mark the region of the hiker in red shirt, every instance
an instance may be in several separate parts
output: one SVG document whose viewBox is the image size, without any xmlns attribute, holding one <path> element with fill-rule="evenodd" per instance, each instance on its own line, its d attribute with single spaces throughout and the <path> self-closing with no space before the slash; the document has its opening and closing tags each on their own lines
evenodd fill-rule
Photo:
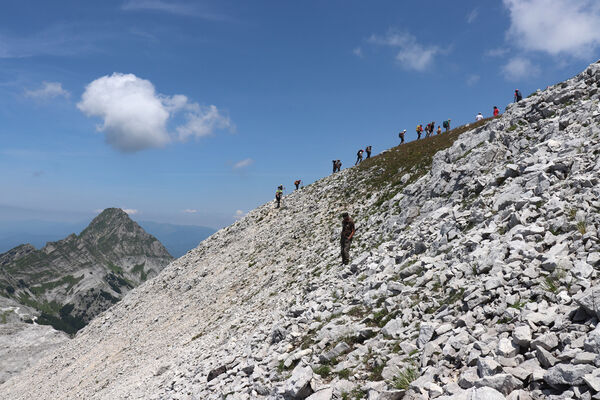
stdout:
<svg viewBox="0 0 600 400">
<path fill-rule="evenodd" d="M 494 106 L 493 112 L 493 116 L 495 117 L 499 115 L 499 108 L 498 110 L 497 106 Z"/>
</svg>

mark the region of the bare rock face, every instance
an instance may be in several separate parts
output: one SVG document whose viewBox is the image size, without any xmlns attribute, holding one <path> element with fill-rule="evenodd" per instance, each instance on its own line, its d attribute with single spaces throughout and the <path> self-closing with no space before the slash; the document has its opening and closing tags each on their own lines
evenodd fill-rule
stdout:
<svg viewBox="0 0 600 400">
<path fill-rule="evenodd" d="M 598 399 L 598 342 L 597 295 L 600 291 L 598 231 L 600 227 L 600 62 L 575 77 L 510 106 L 502 117 L 459 128 L 452 132 L 397 147 L 286 196 L 280 210 L 267 203 L 211 237 L 93 320 L 72 340 L 45 356 L 38 364 L 0 386 L 0 393 L 12 399 L 51 398 L 58 392 L 64 399 L 265 399 L 348 398 L 392 399 Z M 349 265 L 343 265 L 339 257 L 340 213 L 350 212 L 357 226 Z"/>
<path fill-rule="evenodd" d="M 7 324 L 0 324 L 0 361 L 0 385 L 8 379 L 23 370 L 33 365 L 47 353 L 69 340 L 68 336 L 63 332 L 58 331 L 49 326 L 20 323 L 11 323 Z"/>
</svg>

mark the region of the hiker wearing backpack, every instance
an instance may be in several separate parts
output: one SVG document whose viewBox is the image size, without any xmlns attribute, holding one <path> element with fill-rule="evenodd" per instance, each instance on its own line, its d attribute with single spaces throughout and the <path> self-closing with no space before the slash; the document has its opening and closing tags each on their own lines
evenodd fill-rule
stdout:
<svg viewBox="0 0 600 400">
<path fill-rule="evenodd" d="M 299 179 L 295 181 L 294 184 L 296 189 L 294 190 L 298 190 L 299 188 L 299 184 L 300 186 L 301 180 Z"/>
<path fill-rule="evenodd" d="M 520 89 L 516 89 L 514 95 L 514 101 L 517 102 L 521 101 L 522 100 L 522 96 L 520 91 L 518 90 Z"/>
<path fill-rule="evenodd" d="M 407 130 L 404 130 L 400 132 L 399 135 L 400 141 L 401 139 L 400 145 L 403 144 L 404 144 L 405 139 L 404 139 L 406 131 Z"/>
<path fill-rule="evenodd" d="M 369 145 L 369 146 L 366 147 L 365 150 L 367 154 L 366 158 L 369 159 L 371 155 L 372 148 L 373 147 Z"/>
<path fill-rule="evenodd" d="M 442 133 L 441 127 L 439 125 L 436 132 L 438 136 L 440 134 Z"/>
<path fill-rule="evenodd" d="M 336 160 L 334 169 L 335 167 L 337 170 L 337 172 L 340 172 L 342 164 L 343 163 L 339 160 Z M 335 170 L 334 171 L 335 173 Z"/>
<path fill-rule="evenodd" d="M 452 120 L 448 119 L 443 122 L 443 126 L 445 130 L 446 133 L 448 133 L 450 129 L 450 121 Z"/>
<path fill-rule="evenodd" d="M 355 229 L 354 221 L 350 218 L 348 213 L 344 212 L 342 215 L 343 221 L 342 219 L 341 242 L 341 251 L 342 261 L 344 265 L 348 264 L 350 260 L 349 252 L 352 240 L 356 230 Z"/>
<path fill-rule="evenodd" d="M 484 118 L 481 112 L 479 112 L 476 116 L 476 122 L 478 122 L 484 119 Z"/>
<path fill-rule="evenodd" d="M 497 106 L 494 106 L 493 112 L 493 116 L 495 117 L 499 115 L 499 108 L 498 110 Z"/>
<path fill-rule="evenodd" d="M 282 199 L 283 190 L 283 186 L 282 185 L 278 187 L 275 194 L 276 208 L 280 208 L 281 199 Z"/>
<path fill-rule="evenodd" d="M 416 129 L 417 135 L 418 136 L 417 139 L 418 141 L 421 137 L 421 133 L 422 135 L 423 129 L 422 124 L 418 124 Z"/>
<path fill-rule="evenodd" d="M 357 159 L 355 165 L 358 165 L 361 161 L 362 163 L 363 157 L 363 151 L 364 150 L 360 149 L 359 150 L 357 153 Z"/>
</svg>

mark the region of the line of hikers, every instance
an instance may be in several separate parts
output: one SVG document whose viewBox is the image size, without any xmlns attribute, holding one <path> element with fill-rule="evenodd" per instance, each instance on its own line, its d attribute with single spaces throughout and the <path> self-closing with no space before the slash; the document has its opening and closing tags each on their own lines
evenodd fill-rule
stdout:
<svg viewBox="0 0 600 400">
<path fill-rule="evenodd" d="M 350 262 L 350 257 L 349 253 L 352 239 L 356 231 L 354 221 L 350 218 L 349 213 L 345 212 L 341 215 L 342 219 L 341 242 L 340 241 L 341 250 L 342 263 L 346 265 Z M 421 135 L 425 131 L 427 138 L 433 134 L 435 127 L 435 120 L 424 127 L 421 123 L 416 127 L 417 136 L 417 140 L 421 139 Z M 355 165 L 360 164 L 363 160 L 363 152 L 367 153 L 366 159 L 371 158 L 372 146 L 370 145 L 364 149 L 359 149 L 357 153 L 357 158 Z M 276 203 L 276 208 L 280 208 L 282 198 L 284 189 L 283 185 L 279 185 L 276 191 L 275 197 Z M 342 162 L 339 160 L 332 160 L 333 168 L 333 173 L 341 171 Z M 450 130 L 451 119 L 443 121 L 442 125 L 447 134 Z M 517 88 L 514 93 L 514 101 L 518 102 L 522 100 L 522 95 Z M 398 134 L 402 145 L 405 141 L 406 129 Z M 500 114 L 497 106 L 493 106 L 493 116 L 496 117 Z M 480 111 L 475 118 L 477 122 L 483 120 L 484 117 Z M 293 182 L 297 191 L 302 181 L 299 179 Z M 441 128 L 438 124 L 436 132 L 437 136 L 443 132 Z"/>
</svg>

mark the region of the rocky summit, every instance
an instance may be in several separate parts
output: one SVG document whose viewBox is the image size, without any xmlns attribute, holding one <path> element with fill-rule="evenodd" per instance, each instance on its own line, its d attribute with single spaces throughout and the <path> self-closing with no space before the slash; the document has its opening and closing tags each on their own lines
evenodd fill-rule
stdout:
<svg viewBox="0 0 600 400">
<path fill-rule="evenodd" d="M 245 218 L 222 230 L 167 267 L 158 276 L 133 290 L 120 302 L 96 318 L 74 338 L 48 354 L 39 363 L 0 386 L 2 399 L 311 399 L 429 399 L 450 400 L 600 399 L 600 244 L 597 237 L 600 226 L 599 176 L 600 166 L 600 64 L 596 62 L 579 75 L 509 106 L 502 117 L 455 129 L 450 133 L 393 148 L 355 167 L 323 179 L 285 197 L 280 210 L 270 203 L 251 211 Z M 358 227 L 349 265 L 341 265 L 339 253 L 340 213 L 348 210 Z"/>
<path fill-rule="evenodd" d="M 47 325 L 71 334 L 82 328 L 95 316 L 113 305 L 135 286 L 156 275 L 173 259 L 159 241 L 144 231 L 121 210 L 112 208 L 101 212 L 80 235 L 73 234 L 62 240 L 49 243 L 38 251 L 32 245 L 22 245 L 0 255 L 0 344 L 0 382 L 37 360 L 44 351 L 68 340 L 68 336 L 57 331 Z"/>
</svg>

